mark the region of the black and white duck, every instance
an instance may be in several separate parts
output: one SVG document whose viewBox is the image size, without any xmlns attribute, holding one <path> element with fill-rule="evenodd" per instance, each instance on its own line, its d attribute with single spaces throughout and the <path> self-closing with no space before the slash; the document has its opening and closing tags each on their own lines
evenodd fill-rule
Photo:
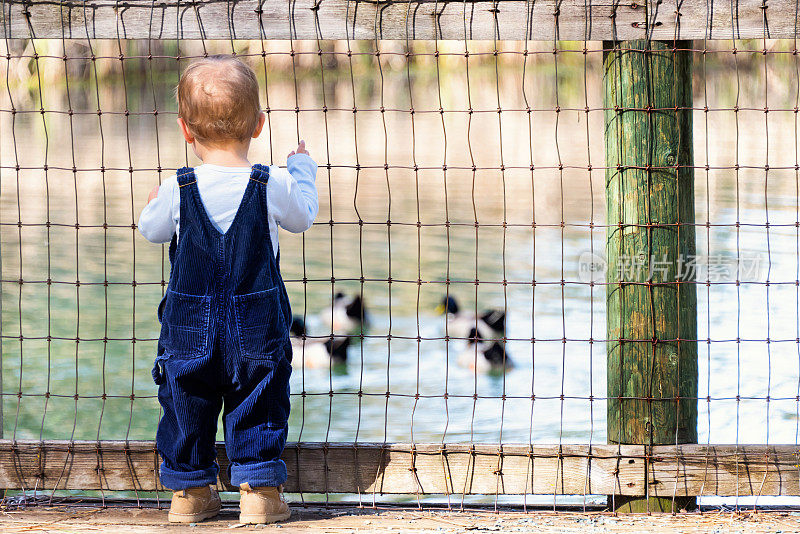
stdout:
<svg viewBox="0 0 800 534">
<path fill-rule="evenodd" d="M 465 339 L 472 337 L 470 331 L 477 328 L 478 337 L 483 340 L 497 340 L 505 337 L 505 324 L 506 314 L 503 309 L 491 309 L 485 310 L 478 314 L 470 311 L 462 310 L 454 297 L 448 295 L 443 298 L 437 309 L 437 313 L 447 313 L 448 336 Z"/>
<path fill-rule="evenodd" d="M 366 307 L 364 301 L 360 295 L 346 295 L 339 291 L 334 297 L 330 308 L 329 308 L 320 313 L 320 319 L 333 335 L 360 335 L 365 332 L 369 322 Z"/>
<path fill-rule="evenodd" d="M 468 339 L 465 348 L 457 355 L 457 363 L 461 366 L 477 372 L 486 373 L 501 373 L 509 370 L 513 368 L 513 363 L 506 351 L 503 343 L 497 341 L 481 339 L 476 329 L 472 328 L 468 333 Z"/>
<path fill-rule="evenodd" d="M 293 353 L 292 363 L 294 367 L 319 368 L 328 368 L 345 364 L 347 359 L 347 353 L 351 338 L 344 336 L 319 339 L 312 339 L 307 337 L 305 322 L 299 317 L 294 317 L 290 329 L 290 341 L 292 345 Z"/>
</svg>

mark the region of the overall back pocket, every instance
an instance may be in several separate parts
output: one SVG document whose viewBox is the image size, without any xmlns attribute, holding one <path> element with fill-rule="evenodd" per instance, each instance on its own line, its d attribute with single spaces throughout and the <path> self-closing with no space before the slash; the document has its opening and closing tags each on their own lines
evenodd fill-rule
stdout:
<svg viewBox="0 0 800 534">
<path fill-rule="evenodd" d="M 207 352 L 209 323 L 211 308 L 211 296 L 192 295 L 176 292 L 168 289 L 165 296 L 162 314 L 162 327 L 161 342 L 167 354 L 178 356 L 201 356 Z"/>
<path fill-rule="evenodd" d="M 234 295 L 233 300 L 241 355 L 248 358 L 265 359 L 273 359 L 280 356 L 288 340 L 288 333 L 280 302 L 278 286 L 266 290 L 242 295 Z"/>
</svg>

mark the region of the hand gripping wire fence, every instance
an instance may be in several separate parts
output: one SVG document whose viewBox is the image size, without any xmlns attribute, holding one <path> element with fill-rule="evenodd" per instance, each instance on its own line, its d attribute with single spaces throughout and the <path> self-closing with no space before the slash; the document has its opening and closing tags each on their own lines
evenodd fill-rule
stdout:
<svg viewBox="0 0 800 534">
<path fill-rule="evenodd" d="M 166 249 L 144 241 L 135 226 L 150 189 L 182 167 L 201 164 L 178 135 L 173 91 L 183 67 L 210 54 L 233 54 L 257 71 L 266 125 L 251 147 L 250 161 L 285 166 L 284 156 L 303 138 L 317 164 L 320 211 L 314 226 L 302 235 L 280 232 L 281 266 L 294 312 L 307 328 L 295 341 L 287 489 L 303 502 L 348 493 L 365 506 L 410 496 L 416 504 L 550 506 L 607 503 L 615 510 L 669 510 L 691 507 L 703 496 L 727 497 L 737 506 L 800 493 L 797 461 L 800 415 L 800 214 L 798 8 L 795 2 L 590 4 L 582 1 L 375 2 L 330 0 L 302 3 L 206 0 L 32 2 L 2 0 L 4 93 L 0 102 L 0 194 L 2 426 L 0 488 L 53 498 L 75 490 L 161 498 L 153 439 L 160 413 L 150 373 L 159 329 L 155 309 L 170 279 Z M 353 326 L 343 333 L 334 326 L 347 305 Z M 324 348 L 347 339 L 333 366 Z"/>
</svg>

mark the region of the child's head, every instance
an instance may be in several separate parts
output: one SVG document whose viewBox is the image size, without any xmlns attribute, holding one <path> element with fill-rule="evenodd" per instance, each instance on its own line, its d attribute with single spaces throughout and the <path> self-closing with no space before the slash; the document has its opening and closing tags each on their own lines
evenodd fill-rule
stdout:
<svg viewBox="0 0 800 534">
<path fill-rule="evenodd" d="M 249 140 L 259 134 L 264 120 L 260 109 L 258 81 L 252 69 L 236 58 L 229 56 L 214 55 L 190 64 L 183 73 L 176 89 L 180 122 L 188 142 L 196 141 L 206 147 L 222 148 L 234 144 L 249 144 Z"/>
</svg>

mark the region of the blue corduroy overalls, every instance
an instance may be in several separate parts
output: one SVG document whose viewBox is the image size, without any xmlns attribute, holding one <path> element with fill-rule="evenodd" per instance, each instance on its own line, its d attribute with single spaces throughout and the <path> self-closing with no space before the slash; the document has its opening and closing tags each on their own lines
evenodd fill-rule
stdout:
<svg viewBox="0 0 800 534">
<path fill-rule="evenodd" d="M 255 164 L 232 226 L 223 234 L 211 222 L 201 200 L 193 168 L 180 168 L 177 174 L 180 191 L 180 231 L 170 244 L 169 255 L 172 267 L 169 284 L 158 311 L 161 328 L 153 377 L 159 386 L 158 397 L 163 410 L 155 441 L 162 460 L 160 475 L 163 486 L 175 490 L 214 484 L 218 473 L 215 442 L 219 413 L 224 404 L 223 421 L 226 449 L 231 464 L 229 473 L 232 485 L 247 483 L 254 487 L 283 485 L 287 477 L 286 466 L 280 458 L 286 442 L 290 407 L 289 384 L 291 369 L 291 348 L 288 331 L 291 320 L 289 301 L 270 239 L 267 206 L 268 167 Z"/>
</svg>

